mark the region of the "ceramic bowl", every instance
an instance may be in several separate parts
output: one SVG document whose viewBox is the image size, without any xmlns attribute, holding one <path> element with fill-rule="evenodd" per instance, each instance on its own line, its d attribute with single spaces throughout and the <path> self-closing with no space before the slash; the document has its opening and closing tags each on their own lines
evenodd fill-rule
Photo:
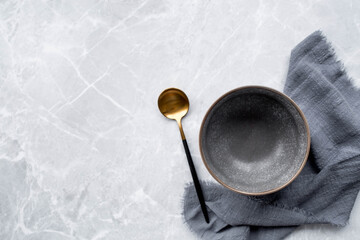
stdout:
<svg viewBox="0 0 360 240">
<path fill-rule="evenodd" d="M 210 173 L 219 183 L 236 192 L 248 195 L 262 195 L 272 193 L 283 188 L 292 182 L 299 174 L 303 168 L 308 157 L 310 146 L 310 134 L 308 125 L 304 115 L 294 101 L 284 94 L 273 89 L 259 86 L 247 86 L 230 91 L 221 97 L 210 107 L 203 120 L 200 131 L 200 151 L 205 165 Z"/>
</svg>

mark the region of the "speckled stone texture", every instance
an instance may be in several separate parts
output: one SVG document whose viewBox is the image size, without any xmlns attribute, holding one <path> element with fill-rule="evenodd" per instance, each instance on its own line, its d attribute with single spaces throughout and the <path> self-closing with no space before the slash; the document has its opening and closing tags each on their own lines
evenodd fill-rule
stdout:
<svg viewBox="0 0 360 240">
<path fill-rule="evenodd" d="M 276 92 L 263 88 L 250 87 L 237 90 L 230 93 L 217 102 L 209 111 L 205 119 L 200 138 L 204 159 L 210 169 L 219 180 L 228 186 L 238 191 L 250 193 L 258 193 L 270 191 L 285 185 L 297 174 L 306 160 L 306 154 L 308 150 L 308 139 L 306 123 L 297 109 L 286 97 Z"/>
<path fill-rule="evenodd" d="M 166 88 L 175 87 L 182 89 L 190 99 L 190 110 L 182 122 L 191 153 L 200 179 L 214 181 L 202 162 L 198 145 L 198 135 L 202 119 L 210 105 L 219 97 L 230 90 L 244 85 L 264 85 L 282 91 L 285 81 L 290 50 L 314 30 L 321 29 L 331 40 L 338 55 L 344 62 L 349 73 L 359 85 L 360 73 L 360 1 L 342 0 L 291 1 L 287 0 L 239 0 L 219 1 L 197 0 L 66 0 L 2 0 L 0 4 L 0 240 L 113 240 L 126 239 L 193 240 L 198 239 L 185 226 L 181 215 L 184 186 L 192 179 L 176 123 L 166 119 L 159 113 L 156 102 L 160 93 Z M 357 200 L 349 226 L 340 231 L 324 226 L 306 226 L 290 236 L 290 240 L 305 239 L 356 239 L 360 234 L 360 199 Z"/>
</svg>

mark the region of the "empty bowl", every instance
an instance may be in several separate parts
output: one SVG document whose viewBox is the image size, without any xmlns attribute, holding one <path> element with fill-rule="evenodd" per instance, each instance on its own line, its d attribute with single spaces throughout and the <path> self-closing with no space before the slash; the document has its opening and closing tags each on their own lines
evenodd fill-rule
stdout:
<svg viewBox="0 0 360 240">
<path fill-rule="evenodd" d="M 233 191 L 248 195 L 262 195 L 272 193 L 283 188 L 292 182 L 299 175 L 305 164 L 310 150 L 310 134 L 308 125 L 304 115 L 294 101 L 284 94 L 273 89 L 259 86 L 247 86 L 230 91 L 221 97 L 210 107 L 203 120 L 200 131 L 200 152 L 205 165 L 212 176 L 221 184 Z"/>
</svg>

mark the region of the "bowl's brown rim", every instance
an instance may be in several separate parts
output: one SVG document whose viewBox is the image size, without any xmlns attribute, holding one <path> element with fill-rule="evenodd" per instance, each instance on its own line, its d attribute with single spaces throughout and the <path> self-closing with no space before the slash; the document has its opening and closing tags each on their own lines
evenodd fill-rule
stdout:
<svg viewBox="0 0 360 240">
<path fill-rule="evenodd" d="M 224 94 L 213 103 L 208 110 L 205 115 L 202 122 L 200 127 L 199 138 L 199 144 L 201 157 L 205 166 L 214 179 L 222 185 L 227 188 L 235 192 L 246 195 L 255 196 L 264 195 L 268 194 L 273 193 L 282 189 L 289 185 L 300 173 L 304 167 L 307 161 L 309 155 L 311 138 L 310 137 L 310 131 L 307 120 L 306 120 L 305 116 L 297 104 L 289 97 L 285 94 L 274 89 L 263 86 L 251 85 L 249 86 L 245 86 L 234 89 Z M 261 192 L 251 192 L 241 191 L 230 186 L 225 183 L 218 178 L 212 171 L 208 165 L 205 158 L 203 151 L 202 144 L 201 140 L 205 122 L 208 117 L 209 113 L 210 113 L 217 103 L 227 96 L 237 91 L 243 90 L 249 88 L 264 89 L 275 93 L 280 95 L 286 99 L 296 108 L 303 120 L 306 128 L 307 136 L 307 144 L 306 153 L 304 157 L 303 161 L 300 167 L 294 176 L 287 182 L 279 187 L 269 190 Z"/>
</svg>

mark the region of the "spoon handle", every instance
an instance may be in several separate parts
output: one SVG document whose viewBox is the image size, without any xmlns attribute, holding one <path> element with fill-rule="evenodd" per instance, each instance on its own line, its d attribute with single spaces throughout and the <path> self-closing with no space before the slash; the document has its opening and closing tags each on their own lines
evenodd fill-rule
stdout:
<svg viewBox="0 0 360 240">
<path fill-rule="evenodd" d="M 207 209 L 206 207 L 204 198 L 199 180 L 196 172 L 195 167 L 192 160 L 186 139 L 182 139 L 185 150 L 187 158 L 191 173 L 194 183 L 197 194 L 201 207 L 206 223 L 209 223 L 209 219 Z"/>
</svg>

